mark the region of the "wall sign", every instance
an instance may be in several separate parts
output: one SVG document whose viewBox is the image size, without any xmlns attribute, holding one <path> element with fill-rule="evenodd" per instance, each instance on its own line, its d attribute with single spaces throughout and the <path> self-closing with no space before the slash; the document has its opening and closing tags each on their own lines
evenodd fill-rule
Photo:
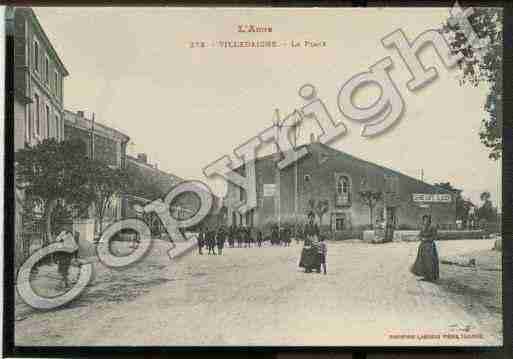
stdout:
<svg viewBox="0 0 513 359">
<path fill-rule="evenodd" d="M 413 194 L 413 201 L 416 202 L 431 202 L 446 203 L 450 203 L 452 200 L 452 196 L 449 194 Z"/>
</svg>

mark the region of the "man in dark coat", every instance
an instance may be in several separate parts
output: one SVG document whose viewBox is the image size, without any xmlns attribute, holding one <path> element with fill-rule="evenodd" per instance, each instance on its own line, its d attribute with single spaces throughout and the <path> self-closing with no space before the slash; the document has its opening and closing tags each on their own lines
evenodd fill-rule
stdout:
<svg viewBox="0 0 513 359">
<path fill-rule="evenodd" d="M 251 248 L 251 244 L 253 240 L 252 237 L 253 228 L 248 226 L 245 229 L 245 238 L 246 246 L 250 248 Z"/>
<path fill-rule="evenodd" d="M 201 228 L 199 233 L 197 239 L 199 254 L 200 255 L 202 255 L 202 249 L 205 244 L 205 230 L 202 228 Z"/>
<path fill-rule="evenodd" d="M 261 229 L 258 229 L 257 234 L 257 243 L 258 247 L 261 247 L 263 239 L 263 234 Z"/>
<path fill-rule="evenodd" d="M 216 255 L 215 250 L 215 244 L 216 246 L 215 237 L 215 232 L 213 229 L 209 228 L 207 230 L 206 239 L 207 237 L 208 252 L 209 256 L 211 254 Z"/>
<path fill-rule="evenodd" d="M 226 232 L 223 226 L 220 226 L 217 232 L 217 242 L 218 254 L 221 255 L 223 250 L 226 236 Z"/>
<path fill-rule="evenodd" d="M 235 224 L 232 224 L 230 227 L 228 235 L 228 239 L 229 245 L 232 249 L 234 247 L 234 243 L 236 235 L 236 228 Z"/>
<path fill-rule="evenodd" d="M 241 226 L 239 226 L 237 230 L 237 241 L 238 247 L 241 247 L 245 237 L 245 232 L 243 227 Z"/>
<path fill-rule="evenodd" d="M 77 244 L 77 249 L 72 253 L 65 252 L 63 251 L 59 251 L 54 254 L 54 259 L 57 265 L 58 272 L 61 276 L 65 288 L 69 288 L 69 271 L 71 264 L 73 258 L 78 259 L 78 244 L 75 240 L 75 238 L 72 233 L 68 230 L 63 230 L 59 235 L 56 240 L 57 242 L 66 243 L 64 242 L 73 243 Z"/>
<path fill-rule="evenodd" d="M 278 244 L 279 240 L 279 230 L 277 225 L 274 225 L 271 230 L 271 244 L 273 245 Z"/>
</svg>

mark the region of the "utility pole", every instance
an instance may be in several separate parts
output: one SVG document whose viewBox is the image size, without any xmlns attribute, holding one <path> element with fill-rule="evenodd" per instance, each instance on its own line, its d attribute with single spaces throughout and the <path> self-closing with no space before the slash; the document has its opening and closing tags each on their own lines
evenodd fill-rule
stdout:
<svg viewBox="0 0 513 359">
<path fill-rule="evenodd" d="M 294 232 L 294 236 L 296 236 L 297 229 L 298 223 L 298 214 L 299 206 L 298 202 L 299 200 L 299 196 L 298 179 L 299 173 L 298 160 L 294 161 L 295 171 L 294 182 L 294 196 L 295 194 L 294 203 L 294 217 L 295 221 Z M 294 122 L 294 150 L 297 150 L 297 146 L 299 126 L 299 120 L 296 116 Z"/>
<path fill-rule="evenodd" d="M 275 195 L 275 207 L 277 212 L 278 222 L 279 227 L 281 227 L 281 196 L 280 191 L 281 193 L 280 182 L 280 171 L 277 163 L 280 155 L 279 150 L 280 152 L 278 141 L 280 137 L 281 126 L 280 123 L 280 117 L 279 110 L 275 108 L 275 114 L 276 118 L 275 121 L 276 141 L 275 164 L 276 165 L 275 170 Z"/>
<path fill-rule="evenodd" d="M 94 141 L 95 122 L 95 113 L 93 113 L 92 116 L 91 134 L 91 159 L 94 159 L 95 139 Z"/>
<path fill-rule="evenodd" d="M 424 181 L 424 172 L 422 168 L 421 171 L 421 181 Z"/>
</svg>

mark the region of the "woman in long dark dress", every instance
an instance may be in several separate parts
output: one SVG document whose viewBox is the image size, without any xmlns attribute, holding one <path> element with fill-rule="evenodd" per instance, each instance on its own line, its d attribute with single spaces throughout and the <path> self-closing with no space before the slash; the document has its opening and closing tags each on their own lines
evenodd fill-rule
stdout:
<svg viewBox="0 0 513 359">
<path fill-rule="evenodd" d="M 299 263 L 299 267 L 305 268 L 305 272 L 309 273 L 314 269 L 320 272 L 320 256 L 318 252 L 318 247 L 319 229 L 315 223 L 314 225 L 314 217 L 313 213 L 309 215 L 309 222 L 306 226 L 304 231 L 304 235 L 306 236 Z"/>
<path fill-rule="evenodd" d="M 419 246 L 416 260 L 411 269 L 411 271 L 414 275 L 422 277 L 428 281 L 435 281 L 439 279 L 439 260 L 435 241 L 437 238 L 437 229 L 431 222 L 431 216 L 427 215 L 423 215 L 423 227 L 420 233 L 420 238 L 421 242 Z"/>
</svg>

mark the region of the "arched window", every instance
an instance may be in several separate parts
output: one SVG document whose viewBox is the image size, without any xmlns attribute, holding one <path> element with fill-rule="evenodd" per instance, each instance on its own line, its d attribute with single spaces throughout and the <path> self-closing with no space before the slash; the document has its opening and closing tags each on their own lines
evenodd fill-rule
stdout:
<svg viewBox="0 0 513 359">
<path fill-rule="evenodd" d="M 337 193 L 340 195 L 345 195 L 349 194 L 350 187 L 349 180 L 346 176 L 340 176 L 337 183 Z"/>
<path fill-rule="evenodd" d="M 337 200 L 337 204 L 342 206 L 347 205 L 349 205 L 350 201 L 350 195 L 351 191 L 350 184 L 350 179 L 346 176 L 341 176 L 337 178 L 336 185 Z"/>
</svg>

